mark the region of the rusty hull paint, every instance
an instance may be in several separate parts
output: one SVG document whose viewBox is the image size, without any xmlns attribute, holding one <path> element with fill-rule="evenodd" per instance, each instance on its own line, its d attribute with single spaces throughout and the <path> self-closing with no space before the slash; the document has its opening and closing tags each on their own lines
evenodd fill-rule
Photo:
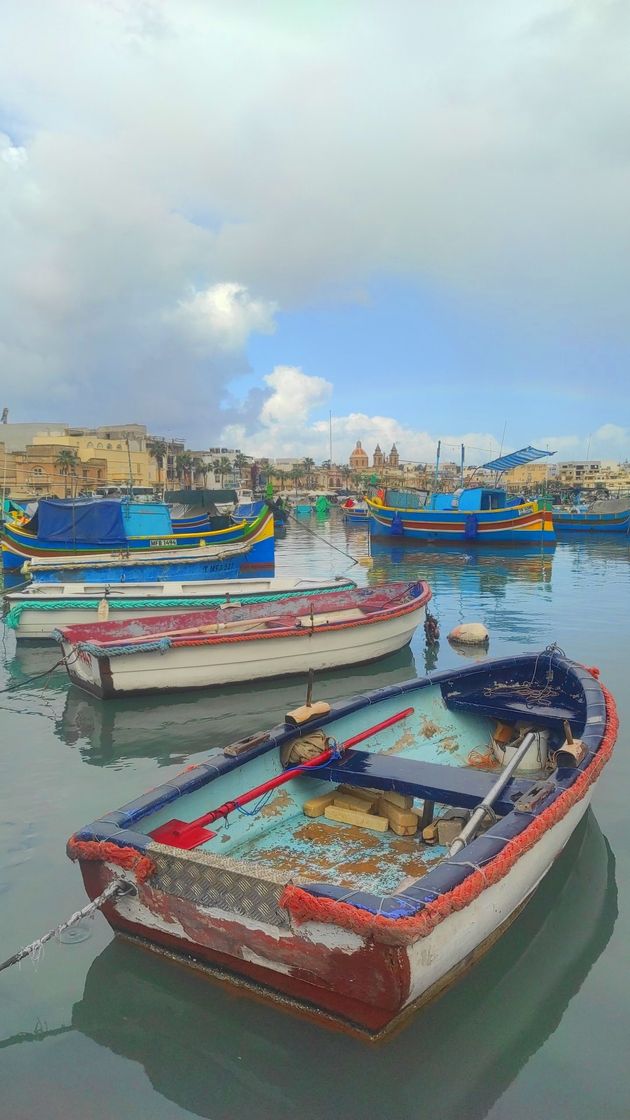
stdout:
<svg viewBox="0 0 630 1120">
<path fill-rule="evenodd" d="M 154 890 L 148 883 L 138 886 L 139 902 L 165 923 L 176 922 L 186 931 L 186 938 L 125 919 L 118 913 L 114 904 L 106 904 L 101 911 L 115 931 L 176 953 L 186 963 L 203 962 L 242 976 L 256 984 L 329 1013 L 343 1021 L 373 1032 L 382 1031 L 401 1013 L 410 990 L 410 967 L 405 947 L 368 940 L 359 949 L 348 952 L 312 942 L 294 931 L 278 940 L 263 930 L 248 928 L 236 918 L 217 919 L 200 914 L 192 902 Z M 103 863 L 79 861 L 85 887 L 90 898 L 97 897 L 113 876 Z M 286 971 L 279 971 L 243 958 L 243 948 L 261 959 L 276 960 Z"/>
</svg>

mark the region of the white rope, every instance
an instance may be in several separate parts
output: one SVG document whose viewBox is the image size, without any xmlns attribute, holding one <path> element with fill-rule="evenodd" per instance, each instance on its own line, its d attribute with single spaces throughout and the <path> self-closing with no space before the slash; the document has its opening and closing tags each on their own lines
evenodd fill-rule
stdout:
<svg viewBox="0 0 630 1120">
<path fill-rule="evenodd" d="M 132 884 L 116 880 L 111 882 L 97 898 L 73 914 L 66 920 L 37 939 L 0 964 L 0 971 L 10 967 L 27 957 L 31 956 L 36 964 L 40 959 L 46 943 L 83 919 L 91 916 L 110 899 L 120 893 L 130 893 L 136 889 Z"/>
</svg>

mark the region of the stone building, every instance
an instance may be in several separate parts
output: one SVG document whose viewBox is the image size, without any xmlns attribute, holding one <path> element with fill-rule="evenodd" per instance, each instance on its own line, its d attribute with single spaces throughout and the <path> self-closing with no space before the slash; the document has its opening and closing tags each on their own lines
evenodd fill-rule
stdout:
<svg viewBox="0 0 630 1120">
<path fill-rule="evenodd" d="M 360 440 L 358 440 L 354 449 L 350 455 L 349 460 L 349 464 L 352 471 L 363 471 L 369 469 L 369 459 L 367 454 L 363 448 Z"/>
<path fill-rule="evenodd" d="M 395 470 L 400 469 L 400 460 L 399 453 L 394 443 L 389 455 L 385 455 L 378 443 L 373 454 L 373 467 L 376 469 L 388 467 Z"/>
<path fill-rule="evenodd" d="M 373 454 L 373 467 L 377 469 L 385 466 L 386 464 L 385 455 L 381 449 L 379 444 L 377 444 Z"/>
</svg>

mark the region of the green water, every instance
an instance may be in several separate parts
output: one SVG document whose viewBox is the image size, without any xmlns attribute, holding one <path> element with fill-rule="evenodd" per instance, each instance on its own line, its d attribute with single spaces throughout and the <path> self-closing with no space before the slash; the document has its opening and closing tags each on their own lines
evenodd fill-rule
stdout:
<svg viewBox="0 0 630 1120">
<path fill-rule="evenodd" d="M 445 639 L 457 622 L 483 620 L 490 631 L 492 656 L 557 642 L 575 659 L 598 666 L 617 699 L 622 723 L 616 754 L 598 784 L 592 810 L 526 910 L 499 943 L 467 977 L 387 1043 L 374 1048 L 220 987 L 125 943 L 116 943 L 101 916 L 85 925 L 90 936 L 76 943 L 48 946 L 41 960 L 0 974 L 0 1117 L 10 1120 L 117 1120 L 121 1117 L 177 1120 L 186 1117 L 320 1120 L 325 1117 L 526 1120 L 536 1117 L 615 1120 L 630 1117 L 630 976 L 628 952 L 630 941 L 630 768 L 626 747 L 630 705 L 630 546 L 628 540 L 563 539 L 552 555 L 374 547 L 374 567 L 351 569 L 360 582 L 423 576 L 432 586 L 443 638 L 436 655 L 428 655 L 420 632 L 409 649 L 377 665 L 320 676 L 315 695 L 330 700 L 437 668 L 466 664 Z M 271 682 L 210 697 L 196 695 L 100 703 L 70 688 L 59 671 L 17 692 L 0 694 L 0 959 L 65 918 L 85 901 L 78 869 L 65 858 L 65 840 L 74 829 L 165 780 L 209 749 L 277 721 L 303 698 L 302 681 Z M 331 576 L 347 570 L 348 560 L 295 525 L 279 545 L 277 574 Z M 3 633 L 0 688 L 50 668 L 56 658 L 55 647 L 16 648 L 12 632 Z M 366 555 L 367 530 L 344 527 L 333 510 L 332 519 L 307 524 L 353 555 Z"/>
</svg>

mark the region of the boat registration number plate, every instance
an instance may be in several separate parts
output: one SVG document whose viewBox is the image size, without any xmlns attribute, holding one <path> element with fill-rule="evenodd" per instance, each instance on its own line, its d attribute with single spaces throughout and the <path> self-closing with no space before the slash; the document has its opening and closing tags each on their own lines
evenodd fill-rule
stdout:
<svg viewBox="0 0 630 1120">
<path fill-rule="evenodd" d="M 177 546 L 177 538 L 156 538 L 150 540 L 150 548 L 171 548 Z"/>
</svg>

